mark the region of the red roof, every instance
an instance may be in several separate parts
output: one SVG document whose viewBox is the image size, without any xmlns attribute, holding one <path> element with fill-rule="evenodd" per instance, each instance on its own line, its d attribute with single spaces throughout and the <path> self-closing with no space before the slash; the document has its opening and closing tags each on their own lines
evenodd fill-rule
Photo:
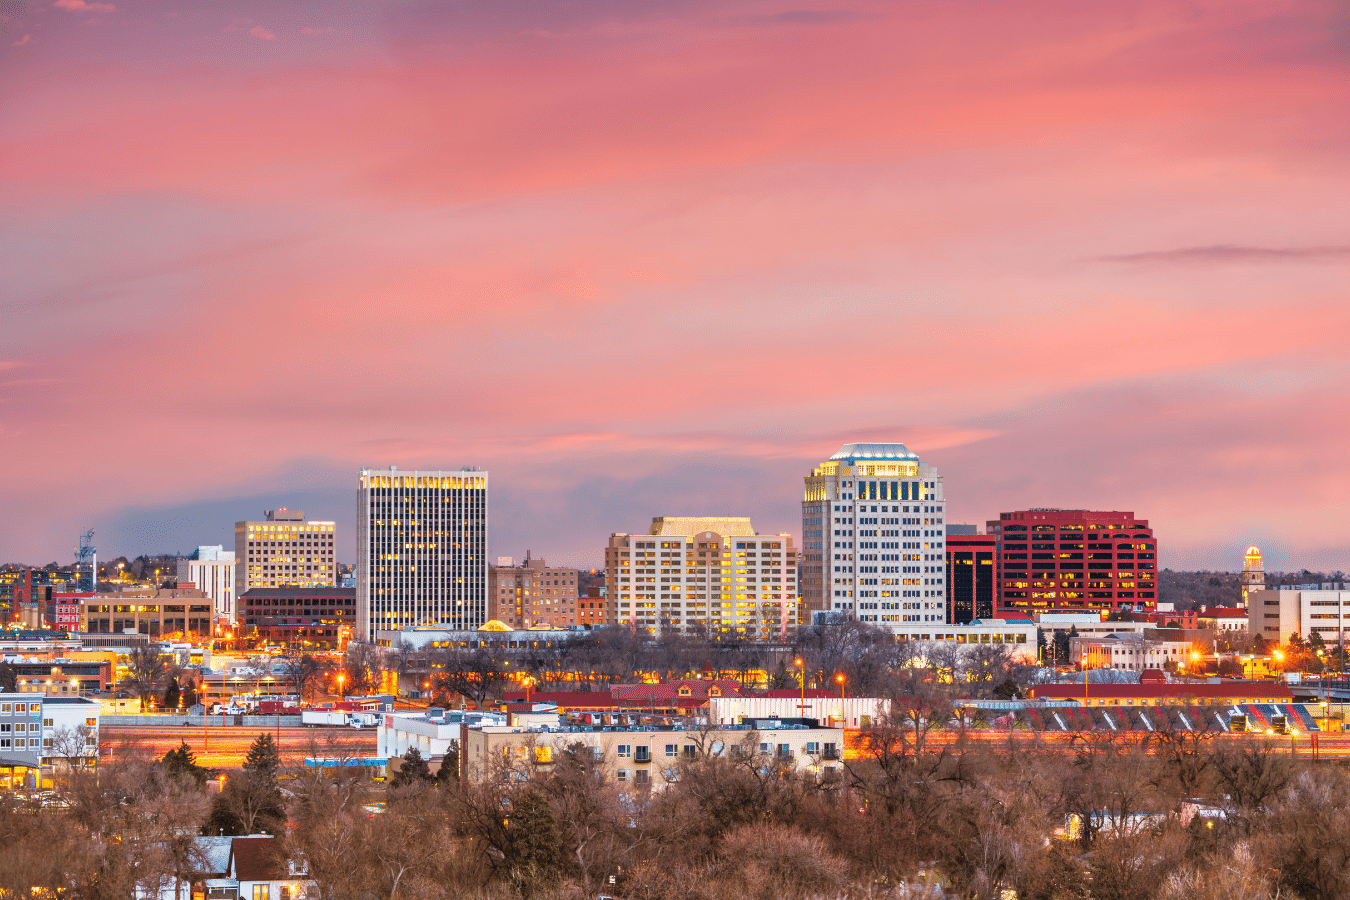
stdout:
<svg viewBox="0 0 1350 900">
<path fill-rule="evenodd" d="M 753 693 L 742 687 L 739 682 L 732 680 L 719 681 L 695 679 L 656 684 L 612 685 L 611 692 L 617 700 L 625 705 L 640 704 L 690 705 L 687 701 L 694 701 L 693 705 L 703 705 L 710 696 L 734 697 L 753 696 Z"/>
<path fill-rule="evenodd" d="M 1274 702 L 1290 702 L 1294 697 L 1287 687 L 1275 684 L 1256 682 L 1229 682 L 1221 683 L 1123 684 L 1090 684 L 1086 699 L 1148 699 L 1193 697 L 1220 699 L 1229 697 Z M 1080 684 L 1051 684 L 1034 686 L 1028 689 L 1028 696 L 1035 699 L 1084 699 L 1084 686 Z"/>
<path fill-rule="evenodd" d="M 289 874 L 284 853 L 279 842 L 275 838 L 268 836 L 235 837 L 231 845 L 231 857 L 233 876 L 239 881 L 273 881 L 285 879 Z"/>
<path fill-rule="evenodd" d="M 767 690 L 758 696 L 769 698 L 800 698 L 803 694 L 802 689 Z M 837 697 L 839 693 L 827 689 L 809 688 L 805 690 L 805 698 L 826 698 Z"/>
<path fill-rule="evenodd" d="M 1249 618 L 1249 610 L 1241 608 L 1212 608 L 1198 614 L 1198 618 L 1235 619 L 1245 619 Z"/>
</svg>

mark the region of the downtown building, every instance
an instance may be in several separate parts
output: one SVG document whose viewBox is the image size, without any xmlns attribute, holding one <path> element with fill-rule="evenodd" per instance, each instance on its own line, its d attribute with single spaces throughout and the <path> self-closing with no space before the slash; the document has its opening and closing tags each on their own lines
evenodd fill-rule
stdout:
<svg viewBox="0 0 1350 900">
<path fill-rule="evenodd" d="M 489 569 L 489 619 L 500 622 L 514 629 L 550 628 L 569 628 L 579 625 L 578 569 L 548 567 L 545 560 L 531 558 L 528 553 L 525 559 L 518 567 L 510 557 L 498 558 L 498 564 Z"/>
<path fill-rule="evenodd" d="M 612 534 L 605 552 L 609 622 L 654 635 L 670 630 L 756 640 L 788 640 L 798 624 L 796 579 L 798 559 L 789 534 L 757 535 L 749 518 L 656 517 L 647 535 Z"/>
<path fill-rule="evenodd" d="M 177 561 L 177 579 L 179 583 L 190 583 L 212 598 L 216 618 L 228 620 L 231 625 L 236 622 L 235 596 L 236 570 L 236 558 L 234 552 L 225 551 L 221 545 L 210 546 L 199 546 L 191 556 Z"/>
<path fill-rule="evenodd" d="M 945 504 L 942 476 L 899 443 L 848 443 L 804 478 L 802 600 L 813 619 L 853 618 L 883 626 L 916 623 L 945 623 L 947 619 Z"/>
<path fill-rule="evenodd" d="M 416 627 L 442 627 L 457 631 L 477 629 L 488 620 L 488 473 L 474 469 L 451 471 L 402 471 L 393 467 L 386 469 L 364 469 L 359 474 L 357 504 L 356 639 L 371 641 L 376 632 Z"/>
<path fill-rule="evenodd" d="M 265 511 L 265 520 L 236 522 L 234 563 L 235 581 L 234 599 L 240 598 L 247 591 L 257 588 L 303 588 L 332 587 L 336 585 L 335 538 L 335 523 L 331 521 L 307 521 L 302 510 L 283 509 Z M 231 625 L 237 624 L 237 610 L 231 603 Z"/>
<path fill-rule="evenodd" d="M 975 620 L 988 620 L 993 618 L 995 609 L 997 540 L 996 536 L 960 532 L 953 530 L 964 526 L 949 526 L 946 541 L 946 577 L 948 592 L 948 623 L 966 625 Z"/>
<path fill-rule="evenodd" d="M 1151 612 L 1156 609 L 1157 559 L 1156 541 L 1147 520 L 1138 519 L 1133 512 L 1050 509 L 1032 509 L 1000 514 L 1000 519 L 987 522 L 986 531 L 998 539 L 998 614 L 1010 618 L 1029 618 L 1036 614 L 1083 612 L 1106 614 L 1120 610 Z"/>
</svg>

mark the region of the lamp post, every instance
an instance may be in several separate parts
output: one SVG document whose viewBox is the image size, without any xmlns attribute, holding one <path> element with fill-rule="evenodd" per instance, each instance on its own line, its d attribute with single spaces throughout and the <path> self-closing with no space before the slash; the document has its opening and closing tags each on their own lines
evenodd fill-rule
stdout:
<svg viewBox="0 0 1350 900">
<path fill-rule="evenodd" d="M 801 709 L 806 709 L 805 698 L 805 686 L 804 661 L 801 657 L 797 657 L 793 660 L 793 664 L 799 669 L 799 675 L 801 691 Z"/>
<path fill-rule="evenodd" d="M 834 677 L 839 686 L 841 694 L 841 730 L 845 728 L 847 721 L 845 709 L 846 692 L 846 678 L 843 673 L 839 673 Z"/>
</svg>

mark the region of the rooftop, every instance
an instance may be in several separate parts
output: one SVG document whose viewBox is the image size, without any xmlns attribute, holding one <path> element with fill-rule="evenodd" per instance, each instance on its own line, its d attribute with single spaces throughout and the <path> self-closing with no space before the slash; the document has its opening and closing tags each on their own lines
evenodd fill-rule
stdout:
<svg viewBox="0 0 1350 900">
<path fill-rule="evenodd" d="M 918 460 L 918 456 L 899 443 L 851 443 L 845 445 L 829 459 L 834 460 L 845 460 L 851 462 L 857 459 L 893 459 Z"/>
<path fill-rule="evenodd" d="M 654 517 L 648 535 L 657 536 L 677 536 L 686 537 L 705 532 L 712 532 L 722 535 L 751 536 L 756 533 L 749 517 L 688 517 L 667 516 Z"/>
</svg>

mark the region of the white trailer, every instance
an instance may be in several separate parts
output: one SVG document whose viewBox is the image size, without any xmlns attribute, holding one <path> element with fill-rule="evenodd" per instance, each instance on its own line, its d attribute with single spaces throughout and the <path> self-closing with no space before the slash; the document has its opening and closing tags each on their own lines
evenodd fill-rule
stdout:
<svg viewBox="0 0 1350 900">
<path fill-rule="evenodd" d="M 345 711 L 305 709 L 301 713 L 302 726 L 343 726 L 348 724 L 349 714 Z"/>
</svg>

